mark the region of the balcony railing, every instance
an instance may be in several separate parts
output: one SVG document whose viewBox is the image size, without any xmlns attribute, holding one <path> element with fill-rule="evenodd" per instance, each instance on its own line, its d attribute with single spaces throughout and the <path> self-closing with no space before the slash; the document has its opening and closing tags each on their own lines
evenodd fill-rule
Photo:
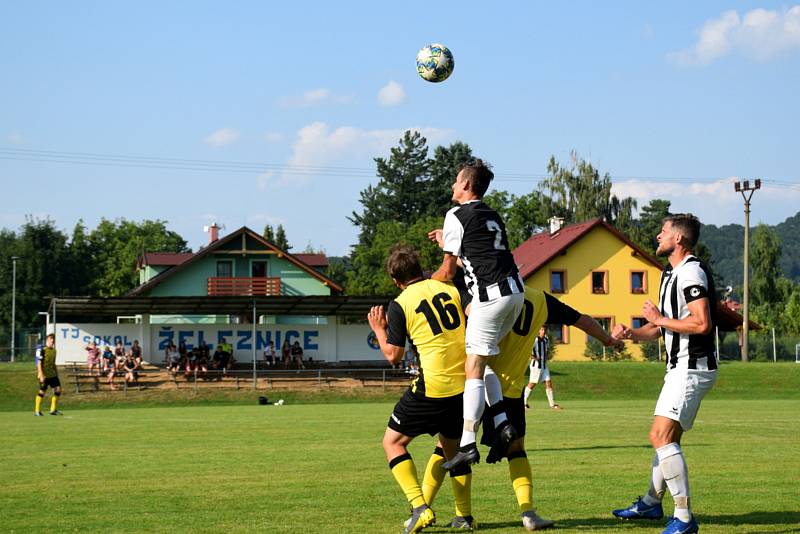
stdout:
<svg viewBox="0 0 800 534">
<path fill-rule="evenodd" d="M 280 278 L 276 277 L 209 277 L 207 291 L 209 296 L 277 296 L 281 295 L 281 285 Z"/>
</svg>

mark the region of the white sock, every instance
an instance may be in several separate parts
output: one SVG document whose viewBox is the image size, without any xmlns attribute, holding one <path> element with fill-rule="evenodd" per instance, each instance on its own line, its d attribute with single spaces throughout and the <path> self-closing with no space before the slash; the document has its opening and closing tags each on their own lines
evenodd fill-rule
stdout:
<svg viewBox="0 0 800 534">
<path fill-rule="evenodd" d="M 501 385 L 499 379 L 493 370 L 487 365 L 484 375 L 484 379 L 486 394 L 486 400 L 489 406 L 494 406 L 501 402 L 503 398 Z M 508 419 L 505 410 L 495 415 L 493 419 L 495 427 L 498 426 Z"/>
<path fill-rule="evenodd" d="M 690 505 L 690 497 L 688 479 L 688 470 L 679 444 L 673 442 L 662 447 L 656 450 L 658 457 L 660 466 L 663 476 L 675 503 L 674 516 L 682 521 L 687 522 L 691 520 L 692 515 Z"/>
<path fill-rule="evenodd" d="M 551 408 L 555 406 L 553 389 L 551 388 L 546 388 L 546 393 L 548 400 L 549 404 Z"/>
<path fill-rule="evenodd" d="M 651 506 L 661 503 L 666 487 L 666 482 L 660 467 L 659 457 L 655 453 L 652 462 L 652 471 L 651 475 L 650 486 L 647 492 L 643 498 L 644 503 Z"/>
<path fill-rule="evenodd" d="M 478 425 L 482 417 L 485 405 L 485 387 L 484 380 L 480 379 L 466 379 L 463 400 L 464 427 L 460 443 L 463 446 L 475 443 Z"/>
<path fill-rule="evenodd" d="M 527 386 L 526 386 L 524 390 L 524 404 L 528 404 L 528 400 L 530 395 L 532 391 L 532 389 Z"/>
</svg>

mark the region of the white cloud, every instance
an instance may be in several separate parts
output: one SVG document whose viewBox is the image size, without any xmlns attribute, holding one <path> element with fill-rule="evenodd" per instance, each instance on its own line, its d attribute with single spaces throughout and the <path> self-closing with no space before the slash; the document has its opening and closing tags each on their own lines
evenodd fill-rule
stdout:
<svg viewBox="0 0 800 534">
<path fill-rule="evenodd" d="M 402 85 L 397 82 L 390 80 L 387 85 L 381 88 L 378 93 L 378 102 L 383 106 L 396 106 L 402 103 L 405 99 L 406 95 Z"/>
<path fill-rule="evenodd" d="M 337 95 L 328 89 L 324 88 L 319 88 L 304 92 L 302 95 L 283 98 L 280 102 L 281 107 L 297 108 L 300 107 L 308 107 L 328 103 L 340 104 L 347 103 L 352 100 L 349 96 Z"/>
<path fill-rule="evenodd" d="M 345 161 L 364 168 L 373 166 L 372 158 L 387 154 L 390 148 L 396 145 L 407 129 L 418 131 L 427 139 L 430 145 L 438 144 L 453 137 L 453 131 L 445 129 L 412 127 L 401 129 L 369 130 L 348 126 L 342 126 L 334 129 L 324 122 L 315 122 L 300 129 L 293 147 L 293 153 L 287 164 L 289 169 L 276 177 L 270 177 L 270 185 L 275 186 L 304 185 L 315 173 L 315 169 L 309 167 L 320 167 L 333 166 Z"/>
<path fill-rule="evenodd" d="M 676 52 L 668 54 L 667 58 L 681 65 L 705 65 L 729 53 L 736 52 L 759 61 L 767 61 L 784 52 L 794 49 L 800 49 L 800 5 L 796 5 L 782 12 L 759 9 L 751 10 L 740 17 L 737 11 L 726 11 L 717 18 L 708 20 L 698 32 L 698 41 L 692 47 Z"/>
<path fill-rule="evenodd" d="M 212 133 L 212 134 L 205 138 L 205 143 L 214 147 L 222 147 L 234 143 L 240 138 L 240 134 L 238 130 L 232 128 L 224 127 Z"/>
<path fill-rule="evenodd" d="M 743 199 L 740 193 L 735 191 L 734 184 L 739 178 L 732 177 L 711 182 L 697 182 L 681 183 L 652 180 L 629 180 L 615 182 L 611 191 L 619 197 L 632 197 L 637 200 L 640 210 L 653 199 L 662 199 L 671 201 L 671 212 L 690 212 L 696 214 L 703 223 L 720 225 L 732 223 L 743 224 Z M 797 207 L 800 203 L 800 188 L 775 187 L 768 182 L 762 182 L 762 188 L 753 195 L 751 203 L 751 221 L 754 225 L 761 221 L 771 224 L 776 224 L 797 212 Z"/>
</svg>

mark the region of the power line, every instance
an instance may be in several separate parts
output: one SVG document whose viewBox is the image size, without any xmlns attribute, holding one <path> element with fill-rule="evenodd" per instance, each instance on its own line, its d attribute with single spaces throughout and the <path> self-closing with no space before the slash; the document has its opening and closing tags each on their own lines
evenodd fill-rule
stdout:
<svg viewBox="0 0 800 534">
<path fill-rule="evenodd" d="M 371 168 L 336 166 L 293 165 L 262 162 L 193 159 L 164 157 L 42 150 L 0 147 L 0 159 L 18 161 L 127 168 L 141 168 L 182 171 L 229 173 L 262 174 L 268 172 L 308 176 L 354 177 L 371 178 L 376 176 L 376 170 Z M 733 182 L 734 178 L 704 177 L 684 177 L 650 176 L 611 176 L 615 183 L 653 182 L 682 184 L 697 183 L 713 183 L 723 181 Z M 550 175 L 513 171 L 495 173 L 498 181 L 511 182 L 540 182 Z M 763 183 L 770 188 L 793 189 L 800 189 L 800 184 L 796 181 L 763 179 Z"/>
</svg>

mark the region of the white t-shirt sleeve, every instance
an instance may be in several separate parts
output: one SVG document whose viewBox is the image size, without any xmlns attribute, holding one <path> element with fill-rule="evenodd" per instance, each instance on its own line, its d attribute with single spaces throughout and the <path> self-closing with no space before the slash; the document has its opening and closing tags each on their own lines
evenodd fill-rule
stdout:
<svg viewBox="0 0 800 534">
<path fill-rule="evenodd" d="M 461 253 L 462 241 L 464 233 L 464 229 L 461 223 L 455 215 L 458 206 L 448 211 L 445 217 L 443 228 L 443 251 L 454 256 L 460 256 Z"/>
<path fill-rule="evenodd" d="M 696 264 L 689 268 L 685 269 L 681 274 L 679 281 L 681 290 L 684 294 L 685 301 L 688 303 L 701 298 L 708 298 L 708 281 L 704 271 Z"/>
</svg>

